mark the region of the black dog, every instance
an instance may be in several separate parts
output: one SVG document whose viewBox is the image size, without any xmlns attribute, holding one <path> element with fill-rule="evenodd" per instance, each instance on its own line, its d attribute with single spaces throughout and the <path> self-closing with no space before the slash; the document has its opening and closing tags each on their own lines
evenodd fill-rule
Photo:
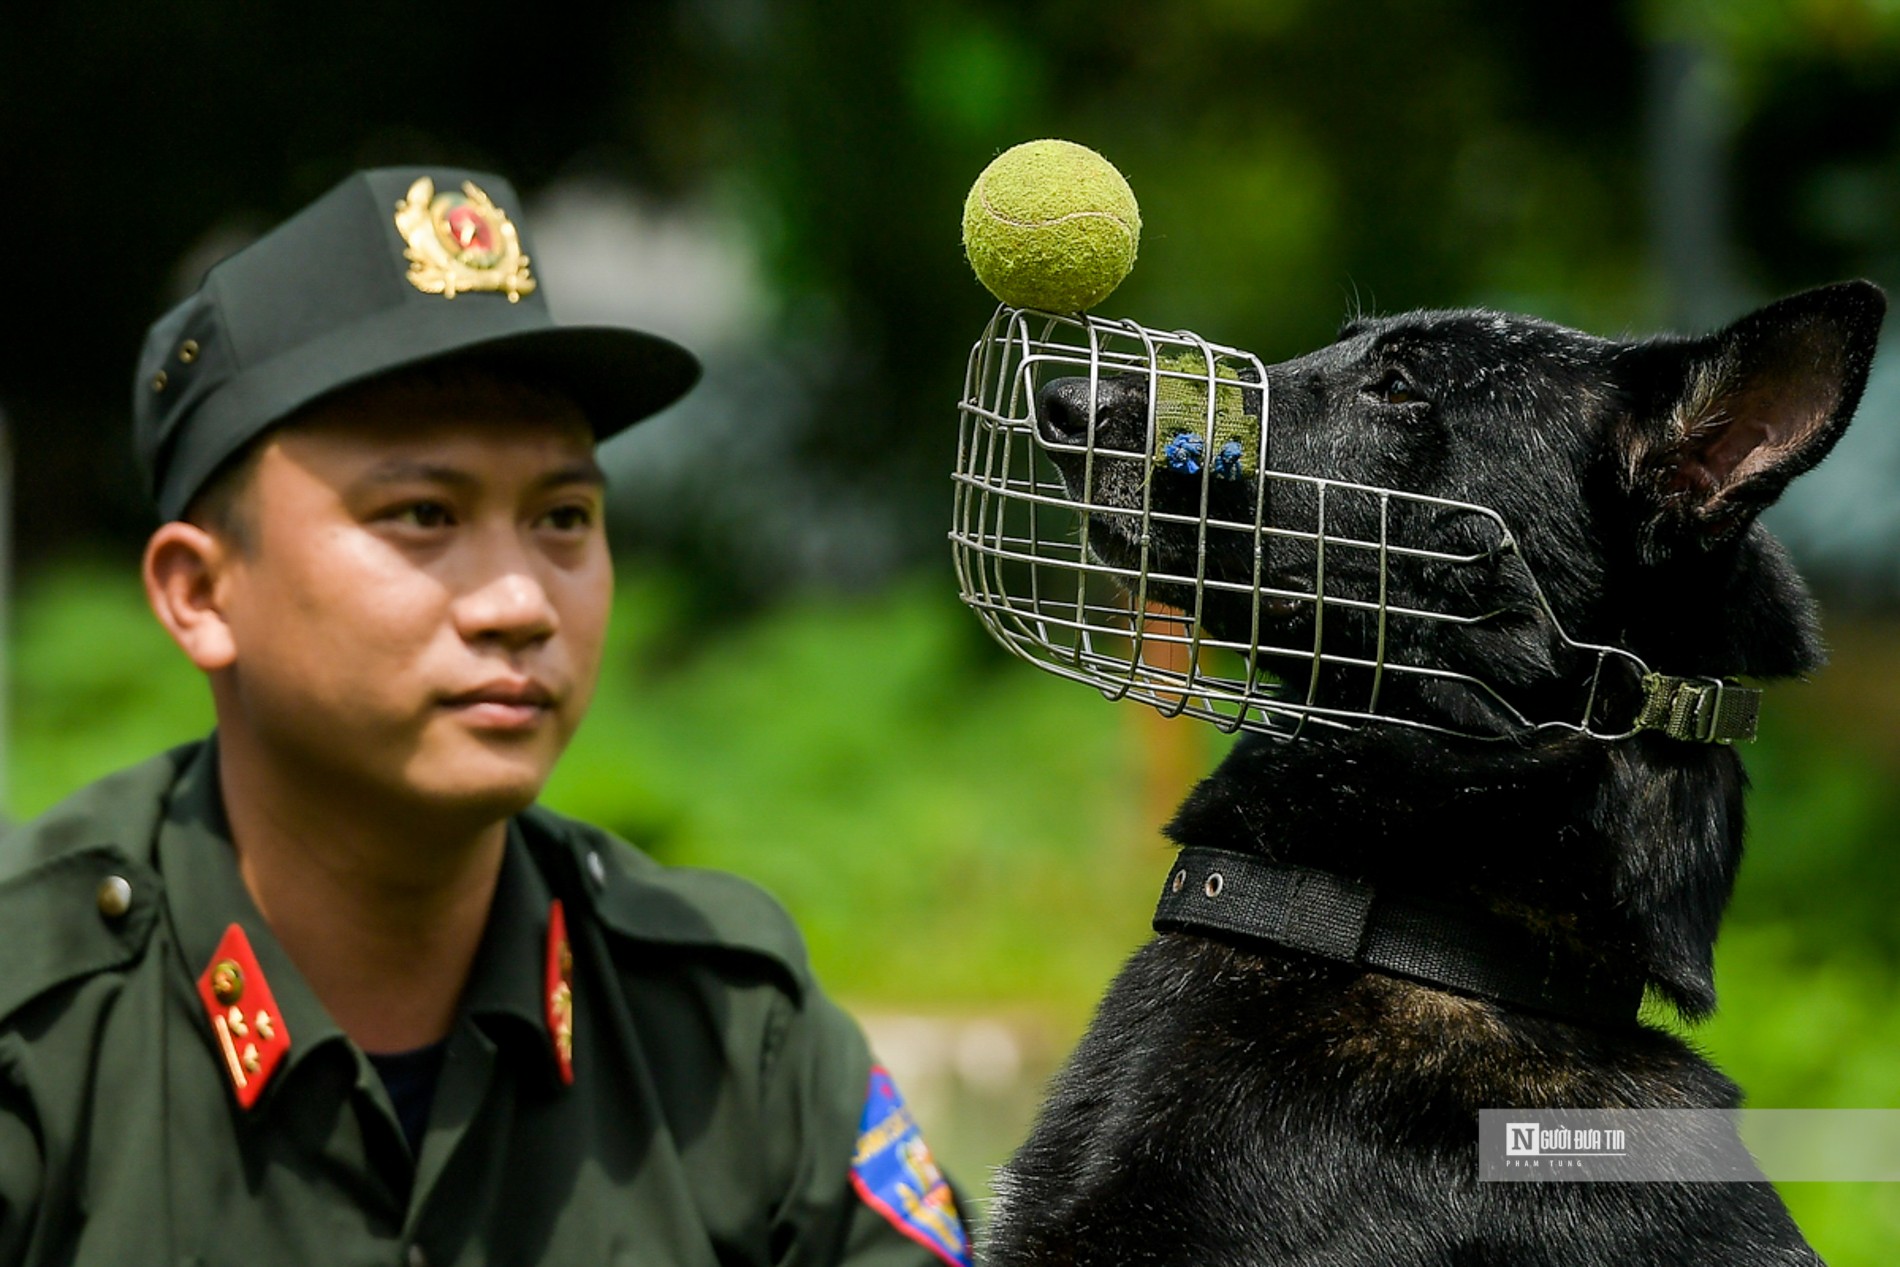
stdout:
<svg viewBox="0 0 1900 1267">
<path fill-rule="evenodd" d="M 1741 855 L 1745 777 L 1735 749 L 1648 731 L 1615 741 L 1545 730 L 1498 742 L 1375 722 L 1348 729 L 1315 726 L 1294 742 L 1249 736 L 1188 799 L 1168 829 L 1175 842 L 1314 869 L 1320 881 L 1380 906 L 1419 902 L 1561 989 L 1542 1000 L 1371 968 L 1314 931 L 1275 943 L 1200 929 L 1162 933 L 1135 954 L 1114 983 L 1024 1145 L 1000 1175 L 986 1258 L 992 1265 L 1287 1264 L 1785 1264 L 1818 1262 L 1768 1184 L 1479 1183 L 1476 1115 L 1486 1107 L 1729 1108 L 1740 1091 L 1688 1045 L 1630 1016 L 1644 988 L 1693 1020 L 1713 1010 L 1712 948 Z M 1591 663 L 1576 641 L 1624 647 L 1664 674 L 1785 678 L 1817 667 L 1822 655 L 1808 591 L 1755 516 L 1833 446 L 1859 403 L 1886 300 L 1873 285 L 1849 282 L 1780 300 L 1708 338 L 1618 342 L 1495 312 L 1430 312 L 1351 323 L 1332 346 L 1267 370 L 1269 470 L 1397 488 L 1495 508 L 1518 547 L 1454 598 L 1484 619 L 1381 629 L 1395 653 L 1491 684 L 1487 693 L 1456 677 L 1393 678 L 1380 711 L 1470 734 L 1504 733 L 1507 704 L 1528 717 L 1574 705 Z M 1089 549 L 1105 562 L 1193 577 L 1194 528 L 1156 524 L 1146 544 L 1113 507 L 1199 506 L 1202 483 L 1133 458 L 1095 458 L 1086 490 L 1079 458 L 1054 453 L 1071 494 L 1096 506 Z M 1040 434 L 1057 451 L 1083 440 L 1141 451 L 1146 378 L 1050 384 L 1040 395 Z M 1208 590 L 1202 621 L 1216 635 L 1300 646 L 1319 606 Z M 1238 582 L 1300 575 L 1314 548 L 1296 536 L 1228 545 L 1206 534 L 1206 575 Z M 1423 601 L 1453 572 L 1427 558 L 1389 570 L 1391 593 Z M 1258 490 L 1251 475 L 1213 488 L 1210 515 L 1250 519 Z M 1375 635 L 1365 618 L 1327 615 L 1326 642 L 1350 660 Z M 1294 488 L 1261 500 L 1272 524 L 1309 524 L 1317 508 Z M 1340 558 L 1327 592 L 1362 595 L 1379 578 Z M 1371 494 L 1333 499 L 1346 532 L 1375 513 Z M 1626 687 L 1597 701 L 1604 714 L 1641 707 Z M 1189 609 L 1193 596 L 1158 581 L 1148 597 Z M 1477 535 L 1450 514 L 1420 531 Z M 1527 601 L 1524 571 L 1540 579 L 1548 607 Z M 1342 690 L 1360 668 L 1328 668 Z"/>
</svg>

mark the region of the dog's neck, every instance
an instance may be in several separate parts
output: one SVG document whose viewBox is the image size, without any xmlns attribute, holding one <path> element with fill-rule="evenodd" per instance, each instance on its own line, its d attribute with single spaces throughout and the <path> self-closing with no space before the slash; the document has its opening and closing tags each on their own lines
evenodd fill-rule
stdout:
<svg viewBox="0 0 1900 1267">
<path fill-rule="evenodd" d="M 1397 727 L 1371 727 L 1348 734 L 1287 742 L 1245 737 L 1214 774 L 1194 789 L 1167 831 L 1181 845 L 1235 850 L 1334 873 L 1392 891 L 1451 902 L 1509 920 L 1547 939 L 1554 953 L 1599 963 L 1606 972 L 1638 972 L 1689 1016 L 1713 1008 L 1712 947 L 1740 857 L 1742 777 L 1732 750 L 1651 737 L 1612 743 L 1577 737 L 1530 745 L 1454 741 Z"/>
<path fill-rule="evenodd" d="M 1536 898 L 1539 887 L 1566 894 L 1591 891 L 1608 875 L 1609 844 L 1589 838 L 1601 772 L 1587 747 L 1566 752 L 1446 739 L 1395 727 L 1370 727 L 1357 732 L 1290 741 L 1244 737 L 1212 776 L 1195 788 L 1168 829 L 1180 844 L 1229 848 L 1450 898 L 1485 895 L 1522 901 Z"/>
</svg>

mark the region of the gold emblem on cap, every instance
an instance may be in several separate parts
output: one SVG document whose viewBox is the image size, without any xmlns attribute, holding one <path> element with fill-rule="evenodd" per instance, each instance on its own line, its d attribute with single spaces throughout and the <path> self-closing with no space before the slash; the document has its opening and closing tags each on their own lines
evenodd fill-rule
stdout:
<svg viewBox="0 0 1900 1267">
<path fill-rule="evenodd" d="M 521 249 L 518 232 L 505 213 L 472 181 L 464 181 L 459 192 L 437 193 L 431 177 L 418 178 L 395 208 L 395 224 L 406 244 L 404 255 L 409 260 L 408 281 L 422 292 L 452 298 L 463 292 L 504 292 L 511 303 L 535 290 L 528 257 Z"/>
</svg>

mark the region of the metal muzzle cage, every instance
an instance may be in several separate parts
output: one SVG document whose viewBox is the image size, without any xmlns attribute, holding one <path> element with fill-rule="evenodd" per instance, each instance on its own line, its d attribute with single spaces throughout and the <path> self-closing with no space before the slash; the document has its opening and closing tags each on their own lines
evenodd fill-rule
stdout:
<svg viewBox="0 0 1900 1267">
<path fill-rule="evenodd" d="M 1164 333 L 1129 322 L 1000 307 L 972 349 L 961 406 L 951 538 L 962 597 L 1004 648 L 1051 673 L 1219 726 L 1293 738 L 1308 726 L 1347 727 L 1382 721 L 1475 738 L 1511 738 L 1553 728 L 1613 740 L 1652 727 L 1684 739 L 1723 741 L 1752 736 L 1755 692 L 1716 680 L 1658 675 L 1628 650 L 1570 640 L 1529 568 L 1517 566 L 1525 604 L 1584 668 L 1568 715 L 1531 717 L 1484 679 L 1399 650 L 1433 644 L 1431 634 L 1496 618 L 1455 595 L 1485 592 L 1483 585 L 1420 587 L 1400 579 L 1427 571 L 1442 579 L 1465 569 L 1495 570 L 1518 549 L 1512 530 L 1492 508 L 1377 485 L 1274 470 L 1272 385 L 1259 358 L 1184 331 Z M 1475 692 L 1485 723 L 1465 728 L 1391 702 L 1460 689 Z M 1133 382 L 1146 425 L 1098 426 L 1103 387 Z M 1051 385 L 1066 378 L 1085 418 L 1054 426 Z M 1608 717 L 1610 697 L 1636 701 L 1636 716 Z M 1299 558 L 1297 574 L 1263 564 L 1270 556 Z M 1275 502 L 1302 506 L 1297 522 L 1267 510 Z M 1215 632 L 1204 619 L 1216 605 L 1229 616 Z M 1157 478 L 1169 480 L 1170 497 L 1156 495 Z"/>
</svg>

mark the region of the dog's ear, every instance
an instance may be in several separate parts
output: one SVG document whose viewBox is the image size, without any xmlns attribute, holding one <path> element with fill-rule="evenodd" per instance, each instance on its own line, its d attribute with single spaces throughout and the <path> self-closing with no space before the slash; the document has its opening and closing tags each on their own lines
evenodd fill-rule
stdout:
<svg viewBox="0 0 1900 1267">
<path fill-rule="evenodd" d="M 1645 562 L 1655 563 L 1732 540 L 1799 475 L 1821 461 L 1844 431 L 1861 397 L 1886 304 L 1884 292 L 1870 282 L 1854 281 L 1810 290 L 1775 302 L 1702 339 L 1650 341 L 1627 348 L 1618 358 L 1618 375 L 1630 406 L 1618 440 L 1627 487 L 1639 502 L 1639 547 Z"/>
</svg>

